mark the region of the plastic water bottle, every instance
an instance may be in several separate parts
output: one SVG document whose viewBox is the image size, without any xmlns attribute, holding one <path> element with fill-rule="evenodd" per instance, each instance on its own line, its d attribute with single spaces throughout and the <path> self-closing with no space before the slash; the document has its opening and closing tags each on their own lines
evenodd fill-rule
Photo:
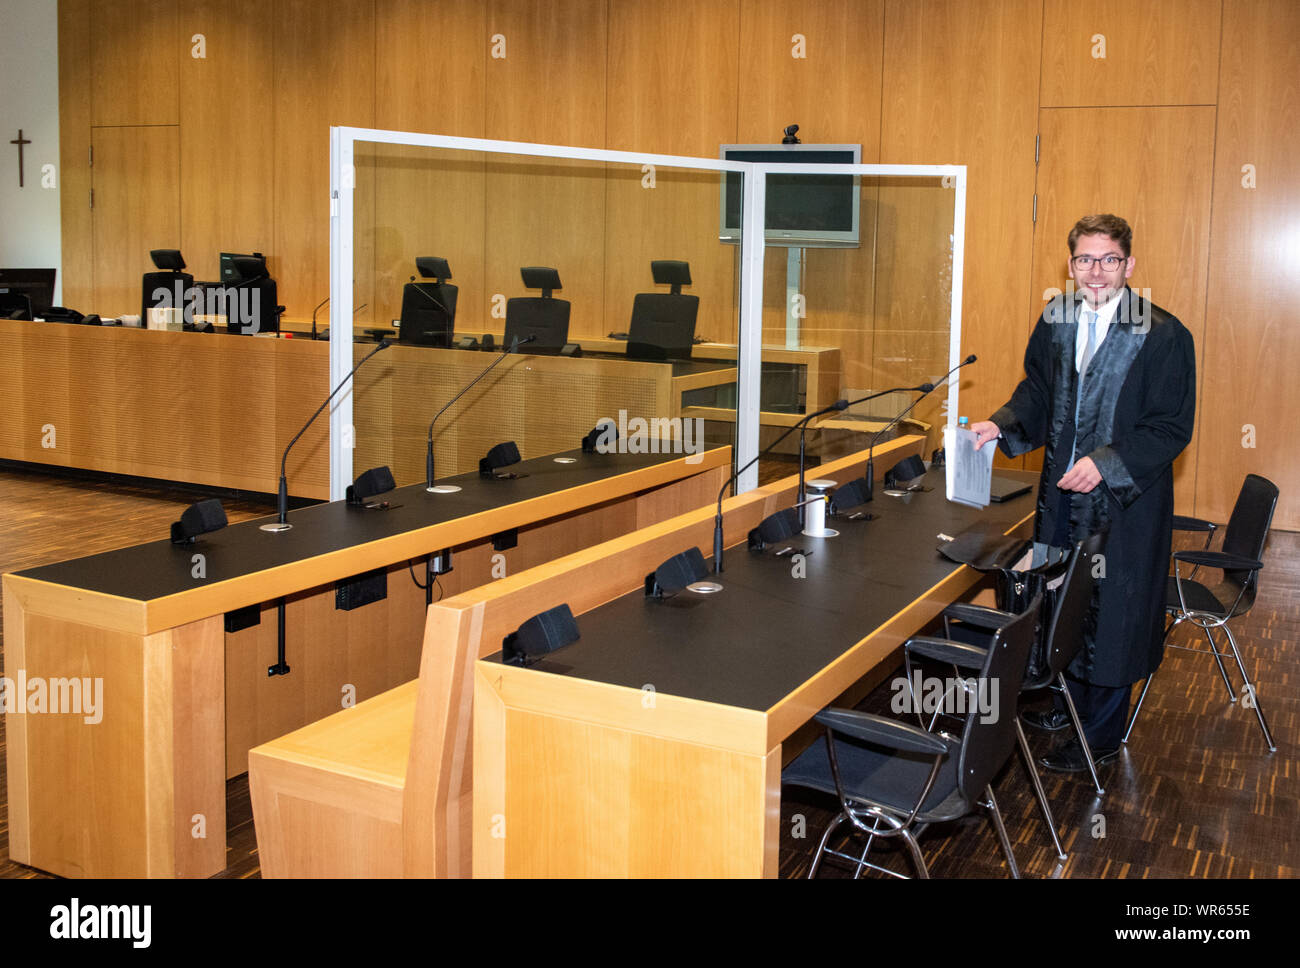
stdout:
<svg viewBox="0 0 1300 968">
<path fill-rule="evenodd" d="M 962 430 L 969 430 L 969 418 L 965 416 L 958 416 L 957 429 Z"/>
</svg>

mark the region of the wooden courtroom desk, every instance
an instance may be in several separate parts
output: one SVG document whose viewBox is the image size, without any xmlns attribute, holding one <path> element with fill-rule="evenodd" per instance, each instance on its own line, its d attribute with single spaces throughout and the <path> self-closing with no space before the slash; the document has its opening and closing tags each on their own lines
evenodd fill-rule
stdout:
<svg viewBox="0 0 1300 968">
<path fill-rule="evenodd" d="M 6 407 L 0 409 L 0 460 L 12 460 L 268 493 L 277 492 L 282 450 L 329 394 L 327 341 L 0 320 L 0 383 L 8 388 Z M 736 380 L 735 367 L 707 356 L 683 365 L 628 360 L 618 355 L 591 355 L 581 358 L 514 354 L 446 412 L 435 427 L 434 442 L 439 477 L 471 472 L 491 445 L 513 439 L 525 458 L 567 450 L 604 417 L 680 418 L 683 393 Z M 423 479 L 427 427 L 434 414 L 491 363 L 496 354 L 395 344 L 357 372 L 353 389 L 354 469 L 388 465 L 399 483 Z M 329 498 L 328 419 L 320 418 L 289 453 L 286 476 L 294 497 Z M 354 363 L 373 350 L 372 342 L 353 345 Z"/>
<path fill-rule="evenodd" d="M 980 575 L 937 554 L 938 532 L 955 535 L 979 521 L 994 522 L 1005 534 L 1028 526 L 1034 512 L 1033 494 L 981 511 L 946 502 L 940 471 L 928 479 L 936 488 L 903 501 L 877 493 L 871 522 L 834 520 L 841 537 L 779 542 L 810 550 L 798 575 L 792 560 L 730 547 L 716 595 L 684 593 L 662 603 L 645 599 L 637 580 L 673 554 L 691 545 L 711 549 L 712 511 L 689 515 L 536 569 L 528 586 L 480 588 L 432 609 L 451 627 L 465 627 L 471 617 L 484 652 L 532 614 L 567 601 L 577 617 L 581 639 L 528 668 L 503 665 L 498 654 L 478 662 L 475 676 L 474 807 L 473 846 L 475 876 L 776 876 L 778 865 L 781 767 L 812 738 L 804 727 L 815 714 L 892 657 L 903 642 L 974 585 Z M 793 503 L 793 487 L 784 481 L 757 501 L 733 503 L 726 512 L 728 543 L 740 537 L 765 515 Z M 818 466 L 816 476 L 843 481 L 862 472 L 860 455 Z"/>
<path fill-rule="evenodd" d="M 512 466 L 519 480 L 482 480 L 476 474 L 455 478 L 463 492 L 430 496 L 418 485 L 387 493 L 391 511 L 360 510 L 339 502 L 292 511 L 288 533 L 268 534 L 249 521 L 203 537 L 188 547 L 161 541 L 3 576 L 6 675 L 33 682 L 75 678 L 102 679 L 102 699 L 96 717 L 10 712 L 6 716 L 11 858 L 18 862 L 67 876 L 140 875 L 212 875 L 225 867 L 225 778 L 246 768 L 243 751 L 256 744 L 416 676 L 425 624 L 425 597 L 408 576 L 408 562 L 452 547 L 454 571 L 440 580 L 449 594 L 491 579 L 501 566 L 511 573 L 700 505 L 715 494 L 730 467 L 729 447 L 690 456 L 570 453 L 571 465 L 544 456 Z M 385 569 L 388 598 L 350 611 L 334 611 L 334 582 L 374 569 Z M 286 598 L 288 675 L 267 677 L 277 643 L 274 601 Z M 228 635 L 223 614 L 260 603 L 261 625 Z M 518 546 L 495 556 L 489 537 L 517 529 Z M 204 577 L 196 578 L 195 555 L 203 555 Z"/>
</svg>

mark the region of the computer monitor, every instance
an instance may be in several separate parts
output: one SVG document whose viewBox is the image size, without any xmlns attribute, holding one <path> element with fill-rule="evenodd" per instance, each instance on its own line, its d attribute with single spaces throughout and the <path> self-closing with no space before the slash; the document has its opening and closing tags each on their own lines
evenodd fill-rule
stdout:
<svg viewBox="0 0 1300 968">
<path fill-rule="evenodd" d="M 23 320 L 31 321 L 33 317 L 33 311 L 30 297 L 24 292 L 0 292 L 0 319 Z"/>
<path fill-rule="evenodd" d="M 453 339 L 458 287 L 444 282 L 452 276 L 447 261 L 437 257 L 421 257 L 416 259 L 417 268 L 423 278 L 418 281 L 413 280 L 404 286 L 399 333 L 401 342 L 414 345 L 450 347 Z"/>
<path fill-rule="evenodd" d="M 681 293 L 681 286 L 691 284 L 688 262 L 672 260 L 655 260 L 651 265 L 654 283 L 672 287 L 669 293 L 640 293 L 635 296 L 628 336 L 627 357 L 634 359 L 652 361 L 691 358 L 698 312 L 698 296 Z"/>
<path fill-rule="evenodd" d="M 52 268 L 48 269 L 16 268 L 0 268 L 0 295 L 22 294 L 29 298 L 31 314 L 27 318 L 33 315 L 38 316 L 53 305 L 56 270 Z"/>
<path fill-rule="evenodd" d="M 562 288 L 557 270 L 545 267 L 525 267 L 520 270 L 526 288 L 539 288 L 544 291 L 542 297 L 518 297 L 507 300 L 504 340 L 504 349 L 508 350 L 517 338 L 521 342 L 530 336 L 535 340 L 517 351 L 532 354 L 558 354 L 567 343 L 571 304 L 568 300 L 556 299 L 551 295 L 554 290 Z"/>
<path fill-rule="evenodd" d="M 262 253 L 243 254 L 222 252 L 219 256 L 220 276 L 220 282 L 224 285 L 236 285 L 268 274 L 265 263 L 265 258 Z M 260 273 L 256 272 L 250 273 L 251 263 L 244 263 L 242 271 L 239 260 L 257 259 L 261 261 Z"/>
</svg>

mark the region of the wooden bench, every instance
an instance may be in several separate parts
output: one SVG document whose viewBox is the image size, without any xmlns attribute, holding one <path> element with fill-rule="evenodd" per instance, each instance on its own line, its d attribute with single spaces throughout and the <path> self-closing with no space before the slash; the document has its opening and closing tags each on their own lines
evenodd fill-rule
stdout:
<svg viewBox="0 0 1300 968">
<path fill-rule="evenodd" d="M 711 554 L 714 507 L 707 505 L 532 569 L 465 591 L 428 609 L 419 678 L 256 748 L 249 753 L 250 787 L 263 876 L 470 876 L 472 869 L 472 702 L 475 660 L 499 650 L 504 636 L 542 608 L 536 604 L 561 581 L 575 615 L 641 585 L 646 571 L 692 544 Z M 727 546 L 743 542 L 748 532 L 793 493 L 795 477 L 727 500 Z M 878 445 L 876 466 L 878 476 L 899 459 L 920 450 L 922 438 L 908 437 Z M 845 481 L 861 475 L 866 452 L 817 466 L 815 477 Z M 621 546 L 643 545 L 645 562 L 639 558 L 612 574 L 602 564 Z"/>
</svg>

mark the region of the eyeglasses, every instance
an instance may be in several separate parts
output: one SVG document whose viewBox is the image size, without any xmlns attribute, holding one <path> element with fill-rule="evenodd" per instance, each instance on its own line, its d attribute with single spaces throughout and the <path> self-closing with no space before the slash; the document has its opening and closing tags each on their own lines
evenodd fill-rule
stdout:
<svg viewBox="0 0 1300 968">
<path fill-rule="evenodd" d="M 1088 255 L 1081 255 L 1071 259 L 1071 263 L 1076 269 L 1085 271 L 1091 268 L 1094 263 L 1099 261 L 1104 269 L 1108 271 L 1113 271 L 1126 261 L 1124 257 L 1116 255 L 1109 255 L 1099 258 Z"/>
</svg>

